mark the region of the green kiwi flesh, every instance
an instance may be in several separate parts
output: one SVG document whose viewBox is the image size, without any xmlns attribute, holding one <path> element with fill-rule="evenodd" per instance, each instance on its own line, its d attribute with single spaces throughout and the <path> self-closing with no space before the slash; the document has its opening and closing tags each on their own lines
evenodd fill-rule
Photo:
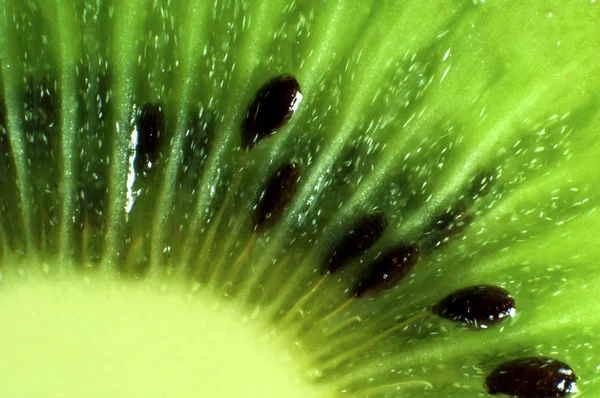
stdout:
<svg viewBox="0 0 600 398">
<path fill-rule="evenodd" d="M 4 0 L 0 5 L 0 313 L 1 396 L 362 397 L 479 397 L 525 390 L 518 385 L 492 386 L 496 369 L 549 362 L 575 373 L 577 389 L 549 390 L 556 396 L 599 397 L 600 354 L 596 331 L 600 326 L 599 192 L 596 186 L 600 156 L 600 7 L 595 1 L 567 2 L 372 1 L 78 0 Z M 480 296 L 479 311 L 490 311 L 489 325 L 459 309 L 443 310 L 444 297 L 461 300 L 482 285 L 502 294 Z M 256 115 L 269 101 L 289 112 L 266 122 Z M 545 378 L 557 385 L 557 373 Z"/>
</svg>

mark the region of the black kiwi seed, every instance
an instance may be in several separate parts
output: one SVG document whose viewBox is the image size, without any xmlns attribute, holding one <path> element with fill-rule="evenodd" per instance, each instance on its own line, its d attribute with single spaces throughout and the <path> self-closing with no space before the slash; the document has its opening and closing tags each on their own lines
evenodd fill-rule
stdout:
<svg viewBox="0 0 600 398">
<path fill-rule="evenodd" d="M 405 276 L 413 267 L 418 262 L 420 254 L 420 248 L 414 244 L 398 246 L 382 256 L 361 276 L 358 282 L 354 287 L 352 293 L 355 298 L 360 298 L 364 296 L 374 296 L 391 288 Z"/>
<path fill-rule="evenodd" d="M 486 386 L 489 394 L 515 396 L 521 398 L 562 397 L 579 392 L 576 385 L 577 377 L 573 370 L 568 364 L 552 358 L 544 357 L 524 357 L 505 362 L 492 371 L 486 379 Z"/>
<path fill-rule="evenodd" d="M 292 76 L 286 74 L 274 78 L 261 87 L 250 104 L 247 111 L 242 124 L 242 148 L 246 150 L 252 149 L 259 141 L 266 137 L 275 133 L 275 131 L 285 125 L 291 118 L 302 99 L 299 82 Z"/>
<path fill-rule="evenodd" d="M 136 150 L 135 167 L 137 172 L 150 170 L 159 158 L 160 139 L 165 130 L 165 120 L 163 111 L 161 106 L 155 104 L 147 103 L 142 108 L 137 122 L 138 136 L 138 140 Z"/>
<path fill-rule="evenodd" d="M 474 328 L 484 329 L 490 326 L 496 325 L 513 316 L 515 312 L 515 301 L 508 291 L 500 287 L 488 285 L 478 285 L 461 289 L 448 295 L 432 308 L 432 312 L 441 317 L 452 320 L 461 322 Z"/>
<path fill-rule="evenodd" d="M 255 214 L 256 220 L 255 230 L 263 230 L 273 225 L 280 217 L 289 203 L 290 203 L 297 188 L 300 176 L 300 167 L 298 163 L 293 162 L 284 165 L 271 177 L 258 203 Z"/>
<path fill-rule="evenodd" d="M 323 273 L 334 273 L 352 260 L 365 252 L 376 243 L 383 233 L 387 225 L 387 221 L 384 215 L 380 213 L 374 213 L 362 217 L 354 224 L 350 230 L 330 253 L 325 262 L 323 268 Z"/>
</svg>

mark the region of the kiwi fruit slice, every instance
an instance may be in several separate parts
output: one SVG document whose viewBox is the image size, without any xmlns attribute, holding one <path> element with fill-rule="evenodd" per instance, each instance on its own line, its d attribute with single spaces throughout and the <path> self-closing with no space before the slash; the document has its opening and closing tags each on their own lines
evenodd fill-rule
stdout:
<svg viewBox="0 0 600 398">
<path fill-rule="evenodd" d="M 600 356 L 596 332 L 600 326 L 599 213 L 596 181 L 600 155 L 600 54 L 600 8 L 595 1 L 548 2 L 287 0 L 252 1 L 148 0 L 5 0 L 0 3 L 0 309 L 0 395 L 15 397 L 167 397 L 366 397 L 599 396 Z"/>
</svg>

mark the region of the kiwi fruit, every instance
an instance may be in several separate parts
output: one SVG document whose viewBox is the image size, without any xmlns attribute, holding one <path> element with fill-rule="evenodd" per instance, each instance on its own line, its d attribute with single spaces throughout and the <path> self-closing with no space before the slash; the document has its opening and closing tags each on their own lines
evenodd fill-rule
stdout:
<svg viewBox="0 0 600 398">
<path fill-rule="evenodd" d="M 0 396 L 15 397 L 486 397 L 600 396 L 600 350 L 595 331 L 600 327 L 599 196 L 596 185 L 600 155 L 600 6 L 594 1 L 509 2 L 505 1 L 251 0 L 3 0 L 0 4 L 0 242 Z"/>
</svg>

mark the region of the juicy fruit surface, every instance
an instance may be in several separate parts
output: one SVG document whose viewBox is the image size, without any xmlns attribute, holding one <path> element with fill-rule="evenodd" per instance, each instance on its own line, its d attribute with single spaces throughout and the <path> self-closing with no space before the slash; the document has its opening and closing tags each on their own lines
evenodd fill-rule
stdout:
<svg viewBox="0 0 600 398">
<path fill-rule="evenodd" d="M 597 397 L 600 360 L 595 331 L 600 325 L 600 273 L 595 269 L 600 259 L 597 176 L 600 120 L 599 5 L 594 2 L 549 2 L 523 5 L 512 2 L 280 1 L 108 1 L 8 1 L 1 2 L 0 41 L 0 221 L 2 271 L 69 273 L 72 268 L 92 278 L 102 272 L 128 279 L 161 278 L 166 284 L 187 281 L 189 287 L 244 306 L 247 311 L 289 337 L 289 342 L 310 357 L 307 382 L 327 387 L 331 395 L 368 396 L 471 397 L 486 396 L 485 377 L 503 362 L 524 356 L 556 357 L 576 370 L 581 397 Z M 505 288 L 516 301 L 516 316 L 497 327 L 474 331 L 434 316 L 417 315 L 460 288 L 486 284 Z M 285 74 L 298 80 L 303 98 L 292 117 L 274 133 L 245 149 L 241 128 L 250 104 L 266 82 Z M 372 263 L 399 244 L 419 246 L 419 260 L 394 286 L 374 296 L 352 299 L 349 292 Z M 362 217 L 376 213 L 386 216 L 385 230 L 366 251 L 323 279 L 322 268 L 332 249 Z M 256 206 L 274 173 L 292 162 L 302 170 L 293 194 L 269 228 L 255 231 Z M 377 341 L 377 335 L 415 316 L 415 321 Z M 365 341 L 375 342 L 349 356 L 344 354 Z M 150 122 L 142 116 L 145 110 L 153 110 Z"/>
</svg>

